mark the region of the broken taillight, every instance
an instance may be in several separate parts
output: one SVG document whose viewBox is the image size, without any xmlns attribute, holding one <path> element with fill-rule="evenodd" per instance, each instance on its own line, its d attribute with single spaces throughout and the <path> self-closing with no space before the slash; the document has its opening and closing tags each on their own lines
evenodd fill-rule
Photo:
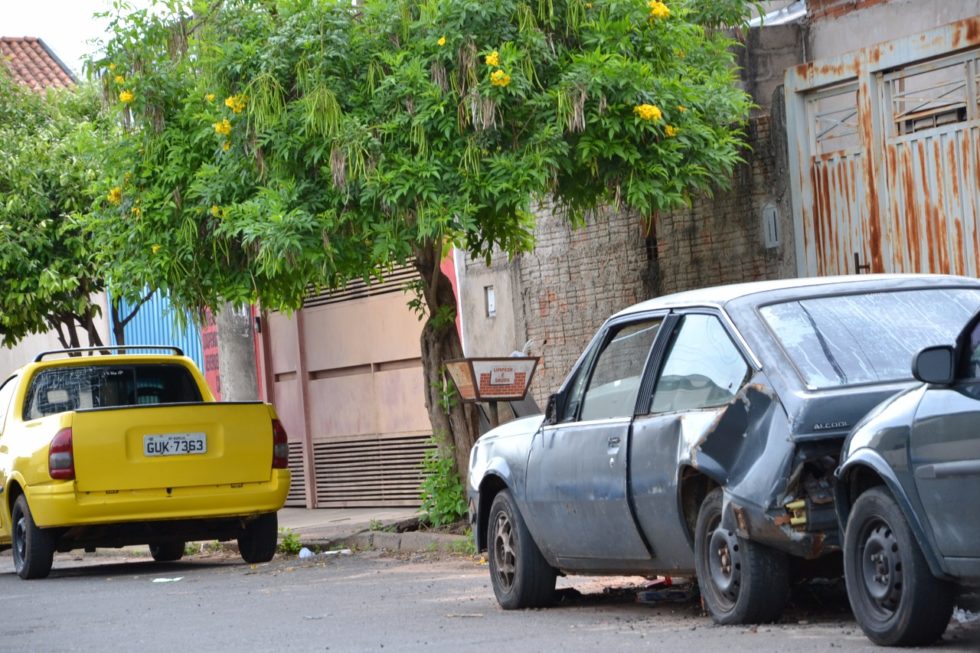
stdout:
<svg viewBox="0 0 980 653">
<path fill-rule="evenodd" d="M 72 437 L 71 427 L 60 429 L 52 440 L 49 446 L 49 474 L 52 479 L 71 480 L 75 478 Z"/>
<path fill-rule="evenodd" d="M 278 419 L 272 419 L 273 437 L 273 457 L 272 468 L 284 469 L 288 467 L 288 439 L 286 431 Z"/>
</svg>

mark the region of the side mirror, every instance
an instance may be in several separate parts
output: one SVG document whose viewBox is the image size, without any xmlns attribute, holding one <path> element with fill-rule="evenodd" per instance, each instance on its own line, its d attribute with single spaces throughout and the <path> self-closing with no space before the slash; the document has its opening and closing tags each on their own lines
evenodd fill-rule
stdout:
<svg viewBox="0 0 980 653">
<path fill-rule="evenodd" d="M 929 347 L 922 350 L 913 358 L 912 373 L 917 380 L 930 384 L 949 385 L 954 381 L 954 347 L 945 345 Z"/>
<path fill-rule="evenodd" d="M 550 395 L 547 402 L 545 412 L 545 418 L 544 422 L 547 424 L 556 424 L 556 422 L 558 394 L 556 393 Z"/>
</svg>

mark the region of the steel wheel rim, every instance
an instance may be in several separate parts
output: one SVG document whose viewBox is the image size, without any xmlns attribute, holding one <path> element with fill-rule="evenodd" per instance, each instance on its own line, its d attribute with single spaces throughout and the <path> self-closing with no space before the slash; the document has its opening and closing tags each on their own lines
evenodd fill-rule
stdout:
<svg viewBox="0 0 980 653">
<path fill-rule="evenodd" d="M 14 532 L 14 551 L 15 565 L 19 568 L 22 564 L 25 558 L 26 552 L 26 518 L 22 513 L 16 520 Z"/>
<path fill-rule="evenodd" d="M 900 548 L 893 530 L 884 520 L 877 519 L 867 524 L 863 530 L 859 558 L 859 575 L 862 585 L 862 592 L 870 608 L 879 619 L 886 620 L 894 615 L 900 604 L 903 586 L 903 573 Z"/>
<path fill-rule="evenodd" d="M 741 568 L 740 547 L 734 532 L 727 531 L 719 527 L 720 515 L 712 521 L 712 528 L 708 531 L 706 547 L 707 563 L 712 591 L 727 610 L 733 608 L 738 599 L 741 581 Z"/>
<path fill-rule="evenodd" d="M 507 514 L 502 512 L 497 515 L 494 531 L 493 551 L 494 573 L 500 587 L 507 592 L 513 587 L 516 577 L 516 570 L 517 560 L 513 525 Z"/>
</svg>

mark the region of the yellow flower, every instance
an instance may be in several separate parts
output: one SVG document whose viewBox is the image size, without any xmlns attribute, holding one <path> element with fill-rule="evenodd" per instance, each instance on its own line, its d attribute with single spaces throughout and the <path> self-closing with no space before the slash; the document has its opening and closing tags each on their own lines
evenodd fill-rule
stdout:
<svg viewBox="0 0 980 653">
<path fill-rule="evenodd" d="M 447 41 L 445 36 L 443 36 L 439 38 L 437 42 L 439 46 L 445 46 L 445 45 Z"/>
<path fill-rule="evenodd" d="M 151 250 L 153 254 L 155 254 L 161 249 L 161 245 L 157 244 L 155 244 L 151 246 Z"/>
<path fill-rule="evenodd" d="M 678 107 L 677 105 L 677 110 L 682 113 L 686 112 L 687 108 L 685 106 L 681 105 L 679 105 Z"/>
<path fill-rule="evenodd" d="M 121 203 L 122 197 L 122 191 L 121 187 L 117 186 L 111 189 L 107 195 L 107 200 L 112 204 L 117 205 Z"/>
<path fill-rule="evenodd" d="M 592 4 L 591 2 L 587 2 L 583 4 L 586 9 L 591 9 L 593 5 Z"/>
<path fill-rule="evenodd" d="M 234 95 L 227 97 L 224 103 L 227 107 L 237 114 L 242 112 L 246 105 L 246 97 L 243 93 L 242 95 Z"/>
<path fill-rule="evenodd" d="M 656 19 L 665 19 L 670 16 L 670 9 L 661 0 L 650 0 L 648 3 L 651 18 Z"/>
<path fill-rule="evenodd" d="M 490 77 L 492 85 L 501 87 L 505 87 L 509 85 L 511 78 L 509 74 L 502 70 L 497 70 L 492 73 Z"/>
<path fill-rule="evenodd" d="M 222 121 L 214 123 L 214 129 L 216 133 L 226 136 L 230 134 L 232 129 L 232 125 L 228 119 L 223 119 Z"/>
<path fill-rule="evenodd" d="M 667 125 L 665 128 L 665 133 L 667 137 L 674 137 L 679 133 L 679 129 L 671 125 Z"/>
<path fill-rule="evenodd" d="M 119 101 L 125 104 L 129 104 L 133 101 L 135 97 L 133 93 L 127 90 L 123 90 L 119 95 Z"/>
<path fill-rule="evenodd" d="M 224 151 L 228 151 L 231 147 L 231 142 L 229 141 L 224 141 L 222 145 L 222 150 Z"/>
<path fill-rule="evenodd" d="M 137 206 L 132 206 L 131 211 L 132 215 L 137 218 L 140 218 L 142 214 L 142 210 L 141 207 Z"/>
<path fill-rule="evenodd" d="M 209 103 L 213 103 L 216 97 L 214 93 L 207 93 L 206 98 Z"/>
<path fill-rule="evenodd" d="M 486 65 L 496 67 L 500 65 L 499 52 L 495 50 L 490 53 L 491 54 L 486 55 L 485 60 Z"/>
<path fill-rule="evenodd" d="M 121 75 L 115 75 L 114 78 L 115 83 L 120 85 L 124 83 L 124 77 Z"/>
<path fill-rule="evenodd" d="M 210 213 L 212 216 L 217 218 L 222 216 L 223 210 L 217 205 L 212 205 L 210 209 Z"/>
<path fill-rule="evenodd" d="M 109 71 L 114 71 L 116 68 L 116 64 L 114 63 L 110 63 L 108 66 Z"/>
<path fill-rule="evenodd" d="M 634 107 L 634 114 L 642 120 L 649 121 L 658 121 L 662 119 L 662 111 L 656 106 L 648 104 L 642 104 Z"/>
</svg>

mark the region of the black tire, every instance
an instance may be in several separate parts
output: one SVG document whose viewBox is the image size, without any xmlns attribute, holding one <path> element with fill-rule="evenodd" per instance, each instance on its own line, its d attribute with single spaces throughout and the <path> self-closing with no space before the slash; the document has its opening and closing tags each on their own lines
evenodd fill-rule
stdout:
<svg viewBox="0 0 980 653">
<path fill-rule="evenodd" d="M 277 513 L 268 513 L 260 516 L 247 523 L 237 540 L 240 554 L 244 561 L 250 563 L 262 563 L 270 561 L 274 556 L 277 548 L 278 526 Z"/>
<path fill-rule="evenodd" d="M 548 606 L 554 602 L 557 571 L 548 564 L 533 540 L 509 491 L 503 490 L 496 495 L 491 505 L 489 514 L 488 555 L 491 580 L 495 595 L 500 606 L 505 609 L 519 609 Z"/>
<path fill-rule="evenodd" d="M 934 577 L 900 508 L 885 488 L 875 487 L 861 494 L 852 508 L 845 531 L 844 550 L 844 565 L 847 593 L 855 618 L 869 639 L 880 645 L 899 646 L 927 645 L 938 639 L 946 629 L 954 608 L 955 588 L 952 584 Z"/>
<path fill-rule="evenodd" d="M 743 539 L 734 532 L 720 528 L 724 493 L 720 487 L 708 493 L 700 508 L 695 528 L 695 564 L 699 587 L 705 605 L 714 622 L 721 625 L 767 623 L 778 620 L 784 609 L 789 595 L 789 565 L 785 554 L 755 542 Z"/>
<path fill-rule="evenodd" d="M 53 564 L 54 543 L 51 533 L 35 525 L 25 495 L 21 495 L 15 501 L 12 513 L 12 523 L 13 527 L 12 540 L 13 557 L 16 572 L 22 579 L 40 579 L 48 576 Z"/>
<path fill-rule="evenodd" d="M 170 542 L 161 542 L 148 545 L 150 552 L 154 560 L 158 562 L 171 562 L 180 560 L 183 557 L 186 543 L 183 541 L 174 541 Z"/>
</svg>

